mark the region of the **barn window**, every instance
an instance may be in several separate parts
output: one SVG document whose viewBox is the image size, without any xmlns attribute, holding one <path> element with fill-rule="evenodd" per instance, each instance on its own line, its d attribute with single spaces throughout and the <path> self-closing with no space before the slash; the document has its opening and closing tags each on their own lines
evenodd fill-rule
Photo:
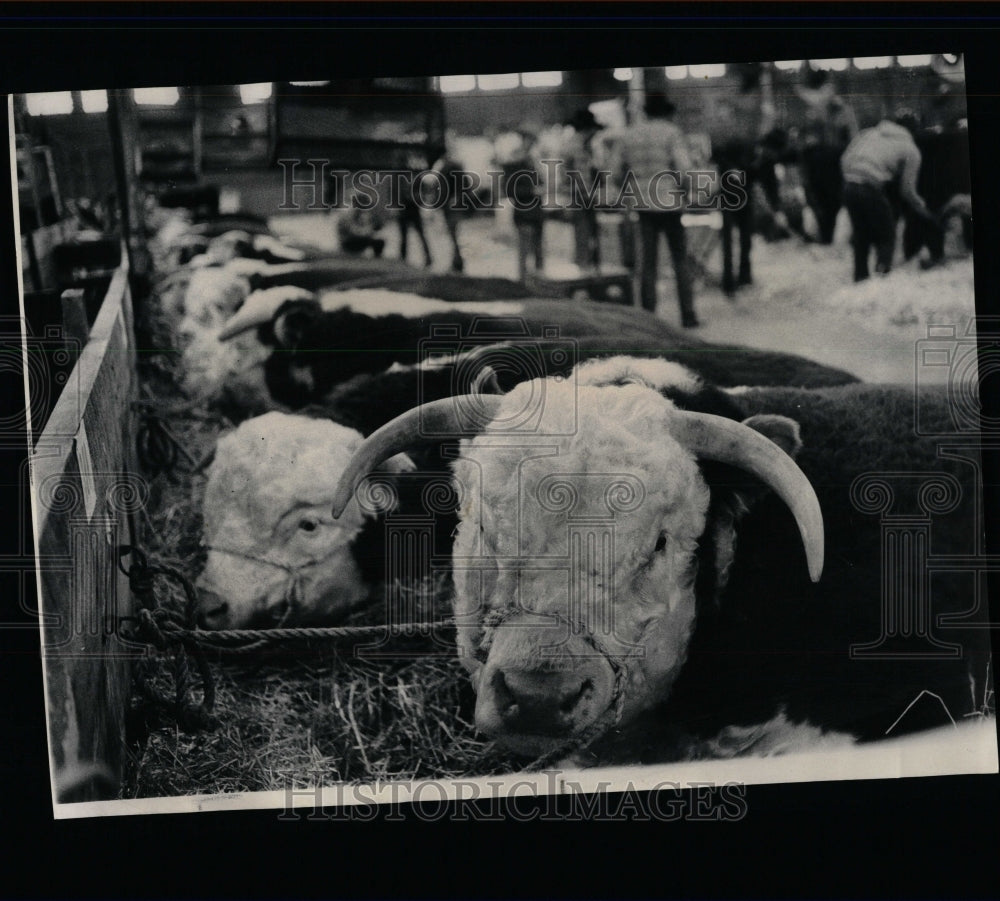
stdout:
<svg viewBox="0 0 1000 901">
<path fill-rule="evenodd" d="M 81 103 L 84 113 L 98 113 L 105 112 L 108 107 L 107 91 L 103 90 L 88 90 L 80 92 Z"/>
<path fill-rule="evenodd" d="M 272 93 L 272 83 L 257 83 L 240 85 L 239 90 L 242 103 L 249 104 L 265 101 L 271 97 Z"/>
<path fill-rule="evenodd" d="M 897 61 L 900 66 L 908 67 L 912 67 L 930 65 L 932 60 L 932 55 L 905 55 L 896 57 Z"/>
<path fill-rule="evenodd" d="M 831 58 L 829 59 L 817 59 L 809 61 L 813 68 L 832 71 L 843 71 L 847 69 L 849 61 L 845 58 Z"/>
<path fill-rule="evenodd" d="M 785 60 L 781 61 L 776 61 L 774 64 L 777 69 L 784 71 L 797 71 L 801 68 L 802 60 Z"/>
<path fill-rule="evenodd" d="M 678 80 L 686 78 L 688 75 L 688 66 L 667 66 L 665 69 L 665 73 L 668 79 Z"/>
<path fill-rule="evenodd" d="M 481 90 L 498 90 L 509 89 L 518 87 L 520 81 L 518 73 L 506 73 L 502 74 L 497 74 L 481 75 L 477 76 L 478 85 Z"/>
<path fill-rule="evenodd" d="M 617 68 L 613 70 L 613 77 L 619 81 L 631 81 L 633 77 L 633 70 L 630 68 Z"/>
<path fill-rule="evenodd" d="M 454 92 L 461 92 L 474 90 L 476 86 L 476 77 L 473 75 L 453 75 L 451 76 L 441 76 L 439 82 L 440 89 L 443 93 Z"/>
<path fill-rule="evenodd" d="M 694 78 L 713 78 L 725 76 L 726 68 L 725 64 L 704 64 L 702 65 L 692 65 L 688 67 L 690 76 Z"/>
<path fill-rule="evenodd" d="M 521 73 L 521 83 L 525 88 L 544 87 L 554 87 L 562 84 L 562 71 L 542 71 L 540 72 L 533 72 Z"/>
<path fill-rule="evenodd" d="M 25 94 L 28 113 L 32 115 L 40 116 L 47 115 L 65 115 L 73 112 L 73 103 L 71 91 L 59 92 L 33 93 Z"/>
<path fill-rule="evenodd" d="M 136 104 L 147 105 L 170 106 L 176 105 L 179 100 L 179 90 L 175 87 L 162 87 L 160 88 L 138 88 L 134 89 L 134 96 Z"/>
<path fill-rule="evenodd" d="M 863 58 L 853 58 L 853 65 L 860 70 L 866 70 L 884 68 L 891 66 L 893 61 L 893 57 L 865 57 Z"/>
</svg>

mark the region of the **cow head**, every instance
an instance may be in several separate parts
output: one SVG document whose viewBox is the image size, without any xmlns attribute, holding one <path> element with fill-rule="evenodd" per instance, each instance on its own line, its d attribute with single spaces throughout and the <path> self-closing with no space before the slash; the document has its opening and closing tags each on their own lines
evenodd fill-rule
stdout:
<svg viewBox="0 0 1000 901">
<path fill-rule="evenodd" d="M 205 490 L 203 543 L 209 548 L 206 566 L 197 583 L 201 626 L 212 629 L 257 627 L 279 623 L 299 625 L 336 620 L 368 596 L 352 550 L 352 543 L 373 511 L 364 511 L 353 501 L 340 520 L 334 520 L 329 511 L 337 478 L 362 442 L 360 433 L 325 420 L 272 412 L 245 422 L 219 440 Z M 387 468 L 401 465 L 393 460 Z"/>
<path fill-rule="evenodd" d="M 266 343 L 293 349 L 312 322 L 321 315 L 322 311 L 318 298 L 314 293 L 298 287 L 282 285 L 253 291 L 232 317 L 226 322 L 219 336 L 220 340 L 227 340 L 251 329 L 266 330 Z"/>
<path fill-rule="evenodd" d="M 368 468 L 424 435 L 451 429 L 466 436 L 453 472 L 462 501 L 453 557 L 459 651 L 477 692 L 476 721 L 479 730 L 525 755 L 549 751 L 615 717 L 623 723 L 666 697 L 682 665 L 699 606 L 697 570 L 703 544 L 718 544 L 710 558 L 722 582 L 730 559 L 736 518 L 760 483 L 777 492 L 794 514 L 802 534 L 811 578 L 818 579 L 822 568 L 823 526 L 817 499 L 808 481 L 782 447 L 794 452 L 798 445 L 797 426 L 784 417 L 753 417 L 743 422 L 679 408 L 626 364 L 627 376 L 596 385 L 550 380 L 522 383 L 506 395 L 460 397 L 423 405 L 372 434 L 344 472 L 333 513 L 339 512 Z M 751 474 L 745 498 L 738 478 L 721 506 L 713 496 L 711 466 Z M 544 397 L 544 409 L 529 434 L 515 426 L 532 397 Z M 479 428 L 470 424 L 472 409 L 479 412 Z"/>
<path fill-rule="evenodd" d="M 184 298 L 184 317 L 177 329 L 182 339 L 189 340 L 198 332 L 205 329 L 218 328 L 244 303 L 250 292 L 249 282 L 246 277 L 230 270 L 226 267 L 208 267 L 194 271 L 188 284 Z"/>
</svg>

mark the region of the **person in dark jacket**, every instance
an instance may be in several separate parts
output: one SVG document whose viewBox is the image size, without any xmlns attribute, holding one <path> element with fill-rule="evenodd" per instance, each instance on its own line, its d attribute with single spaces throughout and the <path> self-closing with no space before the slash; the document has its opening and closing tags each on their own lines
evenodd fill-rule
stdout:
<svg viewBox="0 0 1000 901">
<path fill-rule="evenodd" d="M 446 194 L 442 207 L 444 221 L 452 246 L 451 272 L 459 273 L 463 272 L 465 263 L 461 253 L 458 230 L 459 224 L 463 211 L 461 207 L 462 199 L 461 195 L 463 167 L 452 155 L 452 143 L 449 138 L 445 153 L 438 159 L 433 168 L 439 174 L 442 187 Z"/>
<path fill-rule="evenodd" d="M 400 259 L 406 263 L 408 252 L 408 236 L 410 229 L 414 230 L 422 246 L 425 268 L 431 268 L 433 264 L 433 258 L 423 226 L 420 202 L 413 189 L 413 183 L 411 178 L 405 178 L 400 181 L 400 191 L 399 202 L 402 207 L 397 214 L 397 221 L 400 237 Z M 412 176 L 423 168 L 420 161 L 415 158 L 408 158 L 406 164 Z"/>
<path fill-rule="evenodd" d="M 597 176 L 593 145 L 595 136 L 604 128 L 597 120 L 589 107 L 577 111 L 564 125 L 572 129 L 572 135 L 563 149 L 564 162 L 568 171 L 578 172 L 586 190 L 591 190 Z M 600 265 L 600 237 L 596 207 L 591 203 L 586 203 L 578 190 L 571 193 L 571 216 L 574 228 L 574 261 L 578 267 L 597 269 Z"/>
<path fill-rule="evenodd" d="M 529 271 L 540 272 L 544 269 L 544 212 L 541 205 L 541 170 L 536 150 L 537 137 L 533 132 L 523 129 L 519 131 L 522 142 L 517 158 L 504 166 L 506 195 L 513 207 L 513 219 L 518 238 L 518 278 L 523 282 Z"/>
<path fill-rule="evenodd" d="M 842 204 L 842 183 L 839 161 L 845 149 L 858 133 L 857 121 L 850 105 L 837 95 L 827 72 L 822 70 L 810 70 L 806 76 L 806 83 L 796 91 L 806 105 L 805 122 L 800 132 L 802 172 L 807 201 L 816 219 L 819 243 L 832 244 L 837 216 Z"/>
</svg>

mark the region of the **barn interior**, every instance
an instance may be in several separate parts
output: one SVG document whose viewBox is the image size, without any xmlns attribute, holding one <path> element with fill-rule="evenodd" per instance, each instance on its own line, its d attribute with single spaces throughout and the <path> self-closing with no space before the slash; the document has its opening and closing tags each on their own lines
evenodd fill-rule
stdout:
<svg viewBox="0 0 1000 901">
<path fill-rule="evenodd" d="M 601 132 L 628 131 L 651 95 L 666 95 L 694 154 L 710 169 L 713 138 L 747 84 L 766 72 L 775 129 L 784 137 L 775 169 L 777 200 L 760 197 L 753 225 L 753 283 L 728 292 L 723 281 L 722 215 L 717 209 L 689 210 L 684 217 L 699 327 L 683 331 L 669 257 L 660 258 L 655 317 L 681 341 L 793 355 L 808 366 L 829 367 L 868 384 L 943 385 L 954 378 L 954 365 L 924 366 L 917 352 L 934 335 L 974 339 L 975 312 L 967 113 L 961 54 L 645 68 L 69 91 L 14 96 L 24 331 L 30 345 L 51 346 L 28 375 L 38 552 L 68 563 L 42 572 L 42 609 L 66 617 L 44 637 L 48 646 L 73 650 L 48 656 L 46 677 L 55 797 L 58 803 L 279 790 L 290 784 L 435 779 L 513 772 L 523 763 L 478 737 L 468 715 L 471 691 L 453 657 L 413 652 L 411 635 L 391 662 L 354 659 L 337 644 L 310 637 L 294 651 L 244 639 L 236 654 L 200 646 L 180 633 L 193 625 L 192 583 L 206 560 L 202 538 L 205 483 L 218 440 L 246 417 L 270 409 L 245 385 L 219 388 L 236 365 L 222 354 L 213 310 L 194 312 L 188 289 L 197 270 L 228 263 L 248 246 L 266 264 L 339 267 L 341 288 L 394 290 L 402 297 L 457 300 L 478 289 L 495 298 L 538 298 L 563 304 L 569 317 L 594 305 L 614 307 L 623 319 L 640 314 L 634 224 L 623 204 L 598 204 L 595 257 L 581 260 L 575 221 L 563 208 L 544 211 L 544 264 L 525 271 L 512 204 L 491 173 L 505 168 L 529 135 L 540 157 L 558 157 L 579 115 L 591 115 Z M 904 259 L 904 220 L 891 273 L 852 281 L 851 223 L 845 208 L 837 213 L 831 241 L 824 242 L 803 182 L 801 143 L 808 124 L 809 91 L 825 84 L 848 103 L 863 130 L 906 108 L 916 114 L 922 162 L 918 188 L 944 231 L 944 258 L 930 261 L 923 249 Z M 445 159 L 479 177 L 478 206 L 451 223 L 440 208 L 421 211 L 425 245 L 394 226 L 383 195 L 377 196 L 379 250 L 346 251 L 340 226 L 351 206 L 330 172 L 428 171 Z M 413 620 L 438 623 L 450 613 L 441 585 L 424 582 L 404 586 Z M 381 608 L 371 604 L 343 620 L 346 628 L 377 629 Z M 197 387 L 202 376 L 214 385 L 211 399 Z"/>
</svg>

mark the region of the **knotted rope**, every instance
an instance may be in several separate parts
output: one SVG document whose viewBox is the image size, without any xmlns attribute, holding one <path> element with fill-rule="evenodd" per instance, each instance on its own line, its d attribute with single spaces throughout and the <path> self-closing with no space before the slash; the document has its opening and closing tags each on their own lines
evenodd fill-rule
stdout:
<svg viewBox="0 0 1000 901">
<path fill-rule="evenodd" d="M 215 728 L 216 723 L 213 713 L 215 698 L 214 680 L 203 651 L 187 634 L 197 614 L 197 596 L 189 580 L 178 569 L 162 564 L 152 564 L 140 549 L 126 544 L 118 547 L 120 570 L 128 576 L 130 588 L 140 602 L 136 617 L 137 637 L 164 653 L 171 654 L 171 671 L 174 683 L 174 692 L 172 697 L 156 687 L 153 681 L 152 661 L 148 656 L 140 662 L 137 674 L 140 691 L 147 700 L 170 713 L 186 732 Z M 158 604 L 154 582 L 157 576 L 166 576 L 181 585 L 185 595 L 183 608 Z M 188 658 L 194 661 L 201 682 L 202 700 L 198 702 L 191 696 L 194 685 Z M 122 558 L 127 555 L 133 558 L 127 571 L 122 565 Z"/>
</svg>

